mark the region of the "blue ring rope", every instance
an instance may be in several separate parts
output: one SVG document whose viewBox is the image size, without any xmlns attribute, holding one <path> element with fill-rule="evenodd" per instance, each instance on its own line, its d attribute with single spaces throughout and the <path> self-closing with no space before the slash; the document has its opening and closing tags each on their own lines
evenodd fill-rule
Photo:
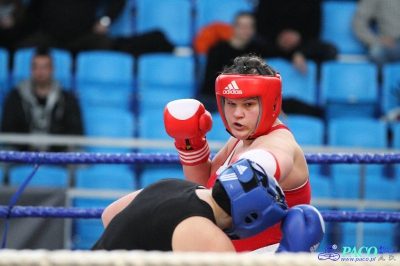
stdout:
<svg viewBox="0 0 400 266">
<path fill-rule="evenodd" d="M 22 193 L 35 173 L 40 164 L 136 164 L 140 163 L 163 164 L 179 164 L 180 160 L 178 154 L 163 154 L 159 153 L 153 154 L 129 153 L 120 154 L 116 153 L 64 153 L 42 152 L 26 152 L 0 151 L 0 162 L 7 162 L 35 164 L 34 169 L 10 200 L 9 206 L 0 206 L 0 218 L 6 218 L 6 224 L 1 248 L 4 249 L 6 244 L 8 226 L 10 218 L 25 217 L 42 217 L 65 218 L 100 218 L 104 209 L 96 208 L 89 209 L 79 208 L 51 207 L 30 207 L 14 206 L 16 201 Z M 332 154 L 306 154 L 305 156 L 308 164 L 335 164 L 339 163 L 352 164 L 381 164 L 400 163 L 400 154 L 394 153 L 389 153 L 375 154 L 371 153 L 349 154 L 344 153 Z M 400 222 L 400 213 L 392 212 L 326 212 L 320 212 L 325 221 L 344 222 Z"/>
<path fill-rule="evenodd" d="M 8 162 L 34 164 L 36 163 L 51 164 L 136 164 L 140 163 L 163 164 L 178 164 L 180 163 L 178 154 L 160 153 L 147 154 L 139 153 L 75 153 L 69 152 L 65 153 L 45 152 L 26 152 L 0 151 L 0 162 Z M 317 154 L 305 154 L 306 159 L 308 164 L 336 164 L 340 163 L 347 164 L 393 164 L 400 163 L 400 153 L 382 153 L 378 154 L 372 153 L 345 153 L 329 154 L 319 153 Z"/>
<path fill-rule="evenodd" d="M 4 218 L 8 217 L 13 218 L 18 218 L 31 217 L 38 218 L 42 217 L 49 218 L 81 218 L 85 219 L 100 218 L 105 208 L 90 208 L 68 207 L 48 207 L 41 206 L 37 207 L 31 206 L 14 206 L 11 211 L 10 211 L 8 206 L 0 206 L 0 218 Z M 368 222 L 383 223 L 387 222 L 392 223 L 400 223 L 400 212 L 378 211 L 380 212 L 368 211 L 319 211 L 326 222 Z"/>
</svg>

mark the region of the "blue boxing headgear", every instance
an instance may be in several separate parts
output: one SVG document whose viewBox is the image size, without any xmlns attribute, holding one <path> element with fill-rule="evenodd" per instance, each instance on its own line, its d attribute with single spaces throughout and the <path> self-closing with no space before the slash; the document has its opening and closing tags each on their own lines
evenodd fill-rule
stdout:
<svg viewBox="0 0 400 266">
<path fill-rule="evenodd" d="M 217 177 L 216 183 L 213 189 L 213 197 L 219 206 L 221 206 L 232 218 L 232 229 L 224 232 L 232 239 L 241 239 L 250 237 L 258 234 L 281 221 L 286 215 L 288 208 L 283 191 L 279 186 L 275 178 L 267 175 L 265 171 L 256 163 L 250 160 L 244 158 L 232 164 Z M 217 195 L 221 185 L 227 194 L 225 196 Z M 222 199 L 228 197 L 227 201 Z"/>
</svg>

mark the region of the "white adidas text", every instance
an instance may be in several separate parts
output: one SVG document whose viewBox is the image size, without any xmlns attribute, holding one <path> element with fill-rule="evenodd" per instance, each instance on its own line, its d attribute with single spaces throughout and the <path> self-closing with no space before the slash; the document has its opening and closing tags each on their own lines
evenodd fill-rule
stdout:
<svg viewBox="0 0 400 266">
<path fill-rule="evenodd" d="M 240 90 L 236 82 L 233 80 L 229 85 L 224 88 L 223 93 L 224 94 L 242 94 L 242 90 Z"/>
</svg>

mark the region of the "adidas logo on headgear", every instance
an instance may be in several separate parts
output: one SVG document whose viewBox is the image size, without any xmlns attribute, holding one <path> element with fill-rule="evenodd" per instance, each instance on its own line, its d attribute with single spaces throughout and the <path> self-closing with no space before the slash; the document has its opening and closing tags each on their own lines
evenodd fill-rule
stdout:
<svg viewBox="0 0 400 266">
<path fill-rule="evenodd" d="M 234 80 L 230 82 L 230 84 L 224 88 L 223 93 L 224 94 L 242 94 L 242 90 L 240 90 L 236 82 Z"/>
</svg>

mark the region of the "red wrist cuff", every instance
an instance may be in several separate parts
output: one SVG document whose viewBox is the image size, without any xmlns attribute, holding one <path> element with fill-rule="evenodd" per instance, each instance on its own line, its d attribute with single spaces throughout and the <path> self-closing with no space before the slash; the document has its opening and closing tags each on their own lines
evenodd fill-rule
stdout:
<svg viewBox="0 0 400 266">
<path fill-rule="evenodd" d="M 180 155 L 180 160 L 183 165 L 186 165 L 191 166 L 206 162 L 209 159 L 210 155 L 210 151 L 209 146 L 207 142 L 205 142 L 205 143 L 201 148 L 194 150 L 186 150 L 178 149 L 179 157 Z"/>
</svg>

